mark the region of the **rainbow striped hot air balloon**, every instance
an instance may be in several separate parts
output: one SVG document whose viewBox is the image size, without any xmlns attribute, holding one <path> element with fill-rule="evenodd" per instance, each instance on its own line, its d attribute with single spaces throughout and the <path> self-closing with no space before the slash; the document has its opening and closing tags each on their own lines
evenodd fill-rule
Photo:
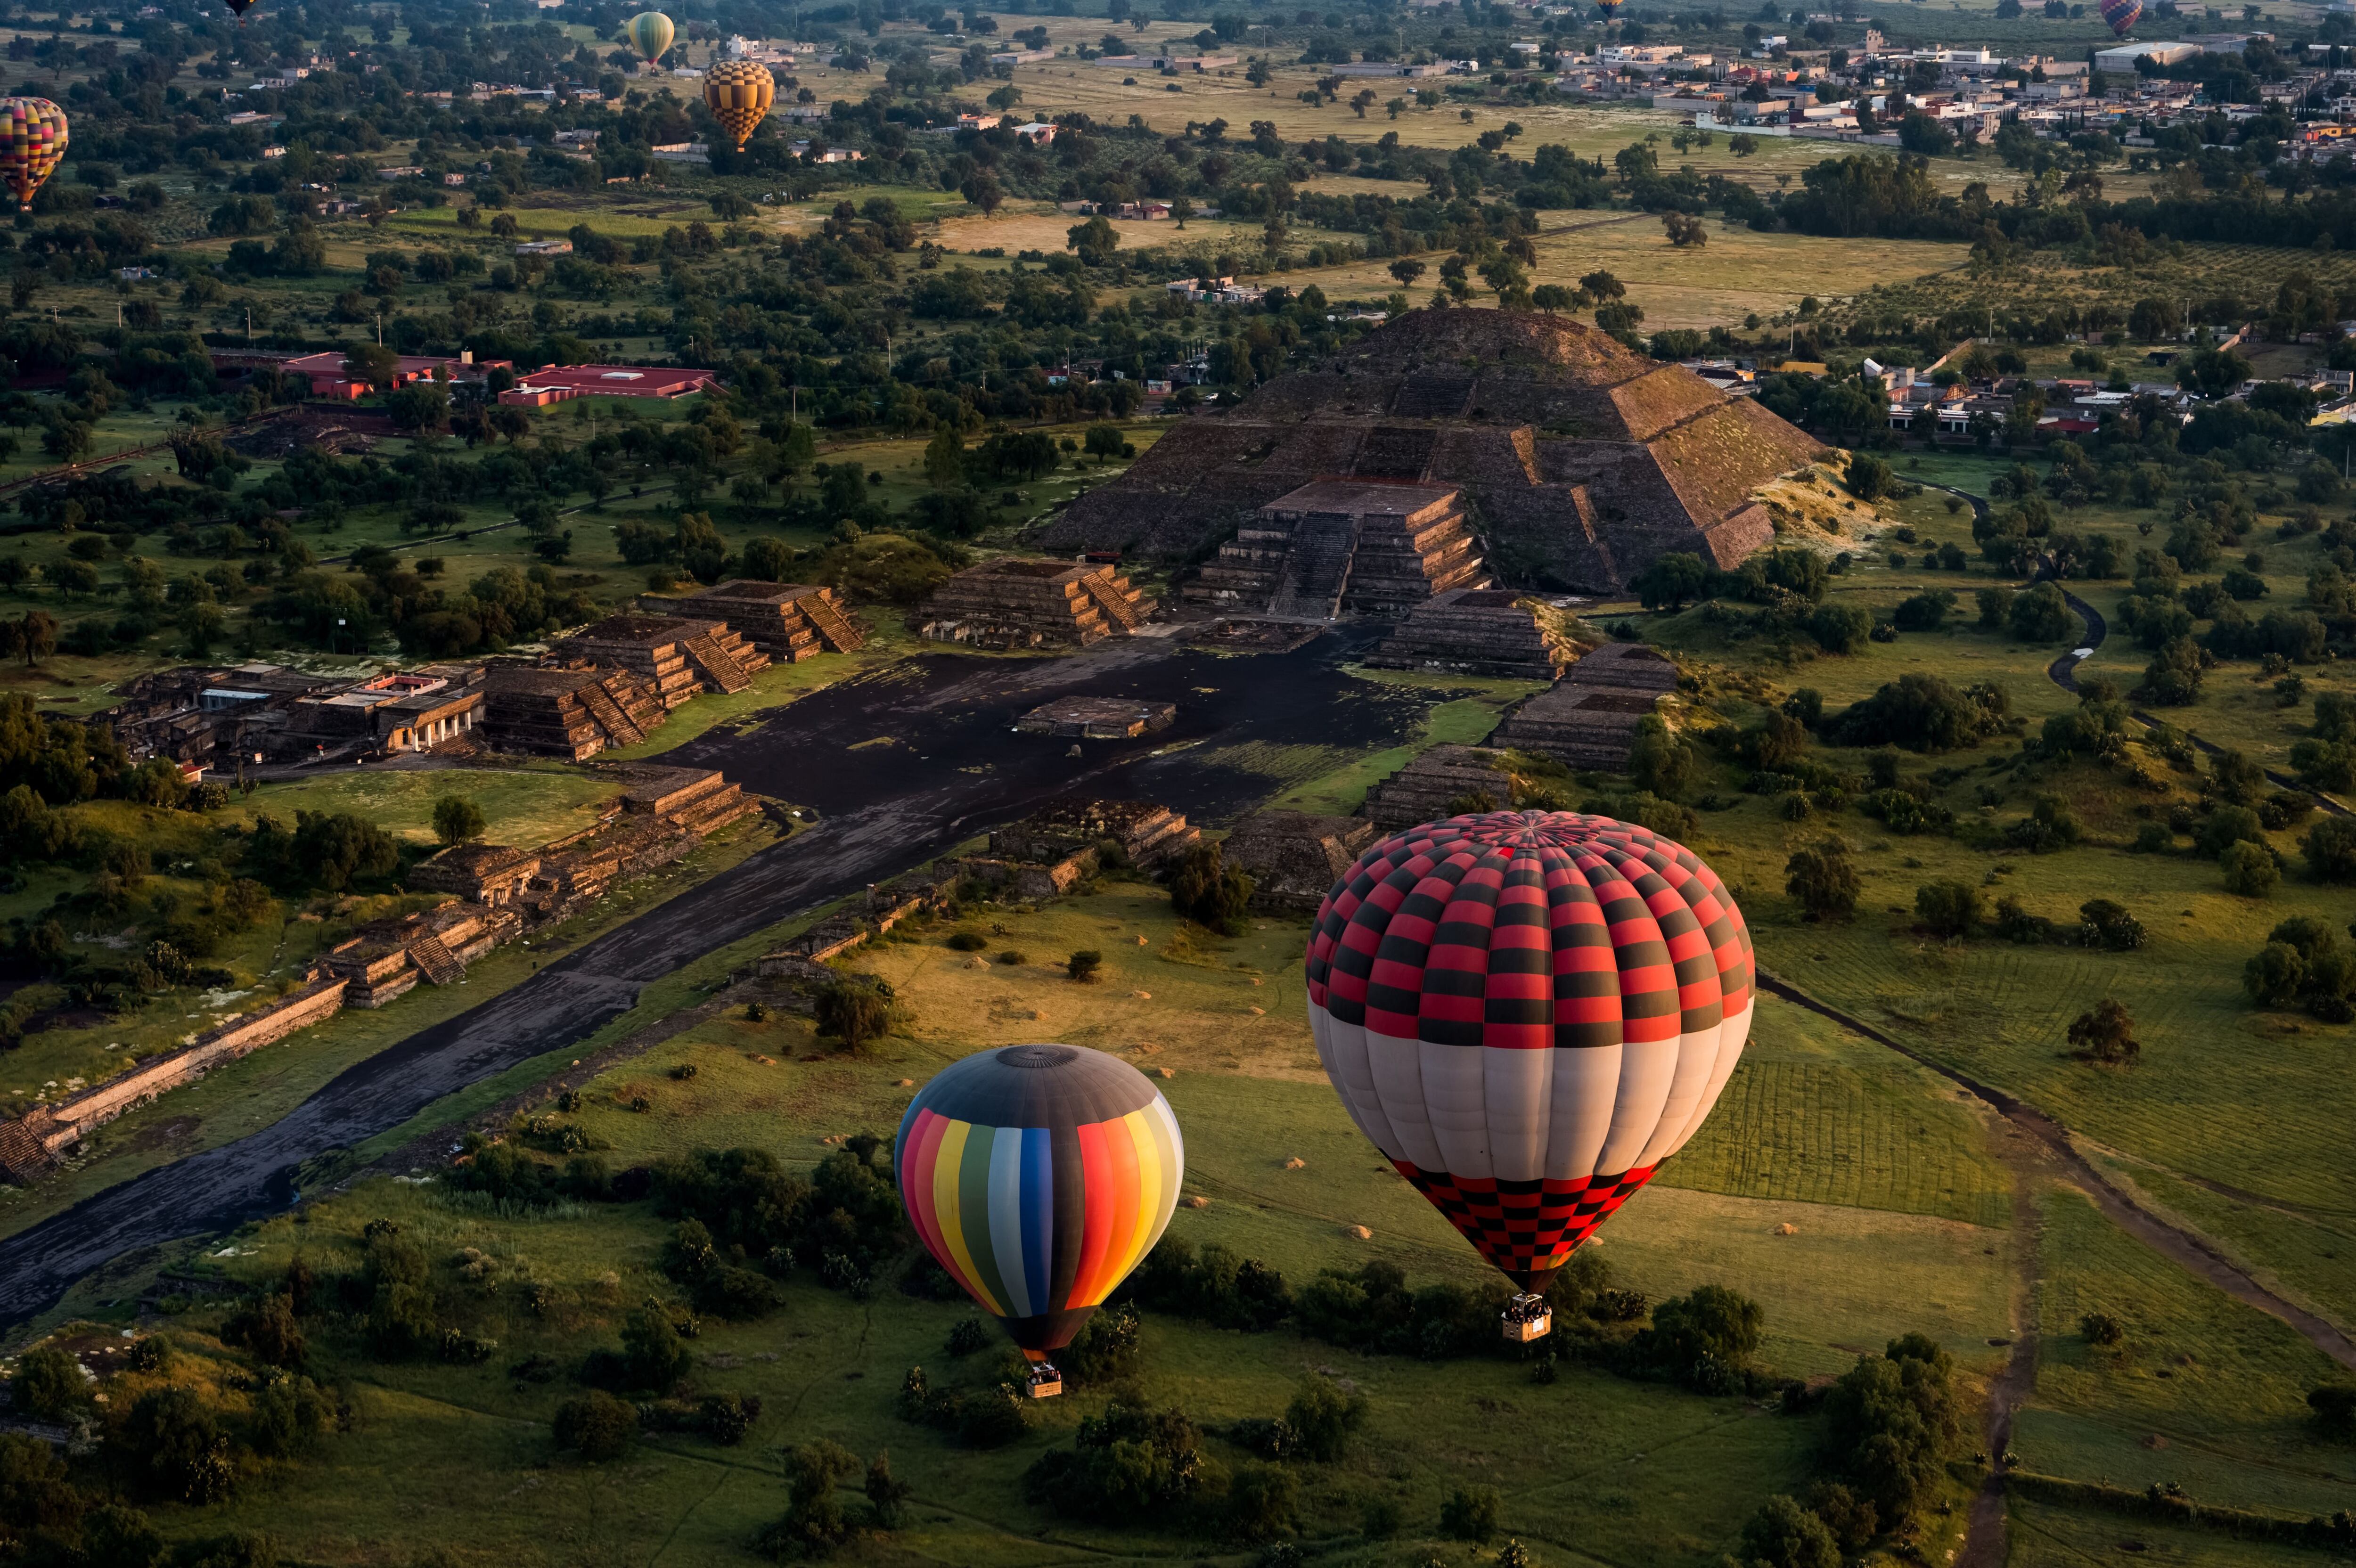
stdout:
<svg viewBox="0 0 2356 1568">
<path fill-rule="evenodd" d="M 626 42 L 652 67 L 672 44 L 676 30 L 671 19 L 662 13 L 650 11 L 634 16 L 625 26 L 624 36 Z"/>
<path fill-rule="evenodd" d="M 1183 1173 L 1183 1141 L 1163 1096 L 1133 1067 L 1096 1051 L 1058 1044 L 1031 1044 L 981 1051 L 945 1070 L 920 1091 L 903 1119 L 894 1153 L 899 1189 L 912 1224 L 930 1253 L 985 1310 L 999 1318 L 1033 1368 L 1030 1392 L 1039 1398 L 1062 1392 L 1048 1355 L 1066 1345 L 1160 1238 L 1173 1211 Z"/>
<path fill-rule="evenodd" d="M 1726 1084 L 1748 1037 L 1755 980 L 1751 940 L 1738 907 L 1717 878 L 1690 850 L 1639 827 L 1583 814 L 1508 811 L 1463 816 L 1407 830 L 1368 849 L 1327 895 L 1313 923 L 1306 963 L 1312 1037 L 1333 1085 L 1357 1126 L 1521 1293 L 1505 1315 L 1507 1339 L 1535 1339 L 1551 1326 L 1540 1292 L 1570 1254 L 1693 1136 Z"/>
<path fill-rule="evenodd" d="M 2101 16 L 2117 37 L 2124 37 L 2141 17 L 2144 10 L 2140 0 L 2101 0 L 2098 9 Z"/>
<path fill-rule="evenodd" d="M 705 78 L 703 94 L 707 108 L 740 151 L 775 101 L 776 80 L 767 66 L 748 60 L 732 59 L 714 65 Z"/>
<path fill-rule="evenodd" d="M 68 116 L 56 104 L 43 98 L 8 97 L 0 105 L 0 176 L 19 202 L 20 209 L 28 211 L 33 196 L 60 163 L 70 142 Z"/>
</svg>

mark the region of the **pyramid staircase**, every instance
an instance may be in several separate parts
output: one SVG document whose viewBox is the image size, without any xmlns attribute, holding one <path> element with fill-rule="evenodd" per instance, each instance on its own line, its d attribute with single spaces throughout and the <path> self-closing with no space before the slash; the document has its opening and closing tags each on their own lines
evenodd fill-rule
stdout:
<svg viewBox="0 0 2356 1568">
<path fill-rule="evenodd" d="M 1080 580 L 1081 586 L 1107 617 L 1127 632 L 1134 633 L 1144 620 L 1134 601 L 1138 596 L 1133 590 L 1126 594 L 1115 591 L 1110 579 L 1093 575 Z"/>
<path fill-rule="evenodd" d="M 722 692 L 731 694 L 744 690 L 751 685 L 751 677 L 738 661 L 709 635 L 699 633 L 683 639 L 681 645 L 701 676 Z"/>
<path fill-rule="evenodd" d="M 1270 614 L 1297 619 L 1332 620 L 1339 615 L 1357 547 L 1362 519 L 1354 517 L 1319 516 L 1305 520 L 1297 530 L 1275 592 L 1268 605 Z"/>
<path fill-rule="evenodd" d="M 645 732 L 625 712 L 601 683 L 593 682 L 581 687 L 578 695 L 583 703 L 607 732 L 609 745 L 618 747 L 639 743 L 646 739 Z"/>
<path fill-rule="evenodd" d="M 829 591 L 823 589 L 797 600 L 797 604 L 818 635 L 828 651 L 841 653 L 855 651 L 863 645 L 863 636 L 834 603 Z"/>
<path fill-rule="evenodd" d="M 408 944 L 407 952 L 412 962 L 430 981 L 438 986 L 452 985 L 465 979 L 466 965 L 451 952 L 438 934 L 429 934 Z"/>
</svg>

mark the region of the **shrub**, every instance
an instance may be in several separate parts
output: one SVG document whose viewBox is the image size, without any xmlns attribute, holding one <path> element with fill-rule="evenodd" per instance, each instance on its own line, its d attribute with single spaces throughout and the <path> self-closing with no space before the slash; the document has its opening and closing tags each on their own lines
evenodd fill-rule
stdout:
<svg viewBox="0 0 2356 1568">
<path fill-rule="evenodd" d="M 1440 1532 L 1452 1539 L 1485 1543 L 1494 1536 L 1498 1526 L 1499 1497 L 1494 1487 L 1457 1488 L 1443 1503 L 1440 1521 Z"/>
<path fill-rule="evenodd" d="M 1747 1568 L 1839 1568 L 1842 1559 L 1839 1544 L 1830 1528 L 1818 1515 L 1785 1495 L 1772 1496 L 1744 1525 L 1741 1533 L 1741 1560 Z"/>
<path fill-rule="evenodd" d="M 436 838 L 444 846 L 455 846 L 481 838 L 487 830 L 487 819 L 481 808 L 470 798 L 449 794 L 439 798 L 434 806 L 433 820 Z"/>
<path fill-rule="evenodd" d="M 2008 613 L 2008 621 L 2014 635 L 2024 642 L 2049 644 L 2079 636 L 2084 628 L 2078 616 L 2069 606 L 2062 591 L 2054 584 L 2046 581 L 2016 596 Z"/>
<path fill-rule="evenodd" d="M 1979 923 L 1982 917 L 1981 894 L 1978 887 L 1960 881 L 1944 880 L 1920 886 L 1915 896 L 1915 909 L 1918 925 L 1928 933 L 1944 938 L 1957 938 L 1968 935 Z"/>
<path fill-rule="evenodd" d="M 122 1473 L 149 1496 L 203 1506 L 224 1499 L 234 1489 L 237 1475 L 227 1437 L 220 1432 L 212 1411 L 195 1390 L 169 1384 L 146 1390 L 107 1436 L 107 1446 Z"/>
<path fill-rule="evenodd" d="M 1297 1451 L 1309 1459 L 1330 1463 L 1344 1456 L 1350 1436 L 1365 1420 L 1366 1403 L 1362 1393 L 1343 1392 L 1332 1380 L 1312 1374 L 1301 1380 L 1281 1420 L 1293 1435 Z"/>
<path fill-rule="evenodd" d="M 1670 731 L 1658 715 L 1647 715 L 1640 720 L 1629 755 L 1628 773 L 1639 789 L 1665 799 L 1676 799 L 1692 784 L 1699 769 L 1699 759 L 1692 748 Z"/>
<path fill-rule="evenodd" d="M 2308 1395 L 2307 1402 L 2318 1424 L 2328 1436 L 2342 1441 L 2356 1438 L 2356 1385 L 2334 1384 L 2316 1388 Z"/>
<path fill-rule="evenodd" d="M 632 1387 L 666 1392 L 686 1376 L 693 1360 L 669 1312 L 659 1303 L 650 1300 L 633 1312 L 622 1332 L 624 1363 Z"/>
<path fill-rule="evenodd" d="M 2124 1326 L 2116 1317 L 2107 1312 L 2091 1311 L 2081 1316 L 2078 1325 L 2081 1335 L 2088 1343 L 2104 1348 L 2115 1348 L 2123 1342 L 2125 1336 Z"/>
<path fill-rule="evenodd" d="M 840 1039 L 845 1051 L 855 1051 L 887 1033 L 892 1026 L 894 998 L 889 984 L 877 976 L 850 974 L 824 985 L 816 997 L 815 1019 L 819 1033 Z"/>
<path fill-rule="evenodd" d="M 1092 1316 L 1065 1349 L 1055 1354 L 1055 1364 L 1072 1381 L 1082 1385 L 1104 1383 L 1136 1372 L 1141 1361 L 1141 1316 L 1133 1303 L 1107 1307 Z"/>
<path fill-rule="evenodd" d="M 1705 1392 L 1722 1392 L 1730 1375 L 1747 1371 L 1759 1347 L 1763 1328 L 1763 1310 L 1757 1302 L 1724 1286 L 1705 1284 L 1685 1296 L 1665 1300 L 1655 1308 L 1652 1326 L 1639 1333 L 1630 1346 L 1632 1356 L 1659 1373 Z"/>
<path fill-rule="evenodd" d="M 1918 593 L 1901 602 L 1893 612 L 1892 622 L 1901 632 L 1929 632 L 1940 629 L 1956 604 L 1956 596 L 1951 590 L 1934 589 Z"/>
<path fill-rule="evenodd" d="M 1155 1517 L 1192 1499 L 1201 1481 L 1200 1435 L 1183 1412 L 1129 1405 L 1117 1401 L 1108 1404 L 1102 1415 L 1082 1418 L 1071 1449 L 1050 1449 L 1023 1472 L 1023 1488 L 1028 1499 L 1079 1519 L 1101 1522 L 1129 1522 Z"/>
<path fill-rule="evenodd" d="M 2115 951 L 2129 951 L 2144 946 L 2148 937 L 2145 928 L 2125 907 L 2111 900 L 2098 898 L 2083 903 L 2080 908 L 2080 937 L 2084 945 Z"/>
<path fill-rule="evenodd" d="M 1799 903 L 1810 921 L 1846 920 L 1852 915 L 1862 887 L 1846 842 L 1836 836 L 1828 836 L 1794 852 L 1786 862 L 1786 892 Z"/>
<path fill-rule="evenodd" d="M 81 1364 L 72 1353 L 58 1346 L 41 1345 L 26 1351 L 19 1360 L 16 1372 L 7 1386 L 14 1407 L 35 1420 L 55 1423 L 68 1420 L 88 1403 L 89 1392 Z"/>
<path fill-rule="evenodd" d="M 1961 1431 L 1951 1357 L 1921 1334 L 1891 1340 L 1883 1356 L 1862 1358 L 1829 1389 L 1824 1403 L 1827 1443 L 1836 1463 L 1883 1520 L 1894 1521 L 1907 1514 L 1944 1474 L 1943 1459 Z"/>
<path fill-rule="evenodd" d="M 2270 897 L 2279 880 L 2280 871 L 2271 852 L 2262 844 L 2242 841 L 2228 846 L 2219 858 L 2226 890 L 2238 896 L 2258 899 Z"/>
<path fill-rule="evenodd" d="M 830 1553 L 849 1539 L 850 1528 L 836 1490 L 839 1482 L 861 1472 L 860 1463 L 851 1452 L 830 1440 L 823 1438 L 787 1449 L 785 1457 L 789 1487 L 786 1514 L 763 1531 L 755 1542 L 756 1552 L 780 1562 L 790 1556 L 823 1556 Z"/>
<path fill-rule="evenodd" d="M 1917 672 L 1880 687 L 1873 696 L 1849 707 L 1833 723 L 1828 738 L 1837 744 L 1858 746 L 1894 744 L 1916 751 L 1943 752 L 1967 745 L 2004 727 L 2009 717 L 2008 699 L 2000 688 L 1980 684 L 1960 691 L 1937 677 Z"/>
<path fill-rule="evenodd" d="M 953 1325 L 947 1342 L 947 1351 L 952 1358 L 961 1358 L 977 1353 L 988 1348 L 991 1342 L 990 1332 L 979 1317 L 967 1317 Z"/>
<path fill-rule="evenodd" d="M 1066 965 L 1067 975 L 1073 981 L 1085 984 L 1096 982 L 1103 964 L 1103 955 L 1096 950 L 1080 950 L 1070 954 Z"/>
<path fill-rule="evenodd" d="M 284 1369 L 300 1369 L 306 1356 L 305 1337 L 298 1323 L 291 1296 L 275 1292 L 229 1317 L 220 1333 L 223 1343 L 245 1348 L 264 1363 Z"/>
<path fill-rule="evenodd" d="M 1783 772 L 1805 756 L 1811 738 L 1805 724 L 1789 713 L 1772 709 L 1758 727 L 1745 738 L 1745 751 L 1753 767 L 1772 772 Z"/>
<path fill-rule="evenodd" d="M 1191 848 L 1173 870 L 1169 882 L 1173 908 L 1179 915 L 1227 936 L 1237 936 L 1246 932 L 1246 913 L 1254 888 L 1253 879 L 1240 868 L 1225 862 L 1220 845 L 1206 842 Z"/>
<path fill-rule="evenodd" d="M 2012 589 L 1996 586 L 1978 590 L 1976 595 L 1978 611 L 1978 625 L 1985 630 L 2000 630 L 2008 623 L 2016 595 Z"/>
<path fill-rule="evenodd" d="M 946 945 L 953 951 L 971 953 L 984 951 L 989 944 L 988 938 L 978 933 L 968 931 L 959 931 L 953 933 L 948 938 Z"/>
<path fill-rule="evenodd" d="M 1264 1541 L 1290 1530 L 1298 1503 L 1299 1487 L 1295 1476 L 1280 1467 L 1248 1462 L 1237 1467 L 1230 1484 L 1226 1507 L 1228 1530 L 1245 1541 Z"/>
<path fill-rule="evenodd" d="M 1165 1235 L 1121 1290 L 1152 1310 L 1194 1318 L 1222 1328 L 1264 1332 L 1293 1314 L 1295 1298 L 1282 1274 L 1258 1260 L 1240 1256 L 1214 1243 L 1200 1247 Z"/>
<path fill-rule="evenodd" d="M 1809 615 L 1806 625 L 1809 633 L 1826 652 L 1838 655 L 1851 655 L 1861 651 L 1869 641 L 1874 624 L 1872 613 L 1859 606 L 1826 602 L 1817 606 Z"/>
</svg>

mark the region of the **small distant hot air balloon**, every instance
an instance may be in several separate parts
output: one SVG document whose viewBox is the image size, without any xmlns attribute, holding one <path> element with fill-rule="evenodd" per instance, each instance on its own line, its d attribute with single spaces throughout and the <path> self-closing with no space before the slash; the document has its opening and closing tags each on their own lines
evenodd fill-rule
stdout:
<svg viewBox="0 0 2356 1568">
<path fill-rule="evenodd" d="M 2111 27 L 2116 37 L 2124 37 L 2136 23 L 2143 13 L 2142 0 L 2101 0 L 2098 9 L 2103 20 Z"/>
<path fill-rule="evenodd" d="M 241 27 L 247 13 L 258 0 L 223 0 L 224 4 L 229 7 L 237 17 Z"/>
<path fill-rule="evenodd" d="M 1600 20 L 1608 25 L 1614 17 L 1623 0 L 1595 0 Z"/>
<path fill-rule="evenodd" d="M 922 1243 L 982 1308 L 1000 1319 L 1033 1368 L 1029 1392 L 1035 1398 L 1061 1393 L 1061 1380 L 1047 1356 L 1065 1346 L 1159 1239 L 1173 1211 L 1183 1173 L 1183 1138 L 1166 1100 L 1138 1070 L 1102 1052 L 1059 1044 L 1032 1044 L 986 1051 L 966 1058 L 935 1077 L 916 1094 L 899 1128 L 894 1161 L 904 1204 Z"/>
<path fill-rule="evenodd" d="M 23 210 L 29 210 L 34 194 L 56 169 L 69 146 L 69 118 L 55 103 L 41 98 L 10 97 L 0 101 L 6 118 L 0 120 L 0 172 Z"/>
<path fill-rule="evenodd" d="M 767 67 L 750 60 L 732 59 L 714 65 L 704 79 L 703 101 L 739 151 L 771 108 L 776 93 L 775 77 Z"/>
<path fill-rule="evenodd" d="M 657 63 L 670 46 L 675 37 L 675 29 L 670 18 L 662 13 L 650 11 L 632 16 L 624 28 L 626 41 L 651 66 Z"/>
<path fill-rule="evenodd" d="M 1506 1339 L 1527 1341 L 1551 1328 L 1543 1288 L 1578 1246 L 1689 1138 L 1711 1109 L 1740 1054 L 1752 1017 L 1753 951 L 1741 914 L 1718 878 L 1688 850 L 1642 827 L 1591 815 L 1508 811 L 1463 816 L 1408 830 L 1368 849 L 1327 895 L 1312 926 L 1306 961 L 1310 1020 L 1318 1051 L 1352 1119 L 1410 1182 L 1521 1289 L 1504 1315 Z"/>
</svg>

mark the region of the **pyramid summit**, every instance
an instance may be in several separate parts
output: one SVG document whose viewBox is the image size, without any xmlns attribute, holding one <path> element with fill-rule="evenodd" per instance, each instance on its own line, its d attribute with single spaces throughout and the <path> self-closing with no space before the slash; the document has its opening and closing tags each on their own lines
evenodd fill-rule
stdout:
<svg viewBox="0 0 2356 1568">
<path fill-rule="evenodd" d="M 1119 479 L 1081 497 L 1038 536 L 1047 549 L 1113 550 L 1170 561 L 1199 559 L 1220 540 L 1299 509 L 1276 505 L 1304 486 L 1340 480 L 1419 485 L 1452 492 L 1484 547 L 1486 574 L 1501 581 L 1560 590 L 1618 592 L 1664 552 L 1689 551 L 1730 570 L 1772 538 L 1768 512 L 1751 492 L 1821 453 L 1823 444 L 1748 399 L 1730 398 L 1688 370 L 1634 353 L 1599 329 L 1547 315 L 1483 309 L 1419 309 L 1315 363 L 1267 382 L 1231 410 L 1180 421 Z"/>
</svg>

